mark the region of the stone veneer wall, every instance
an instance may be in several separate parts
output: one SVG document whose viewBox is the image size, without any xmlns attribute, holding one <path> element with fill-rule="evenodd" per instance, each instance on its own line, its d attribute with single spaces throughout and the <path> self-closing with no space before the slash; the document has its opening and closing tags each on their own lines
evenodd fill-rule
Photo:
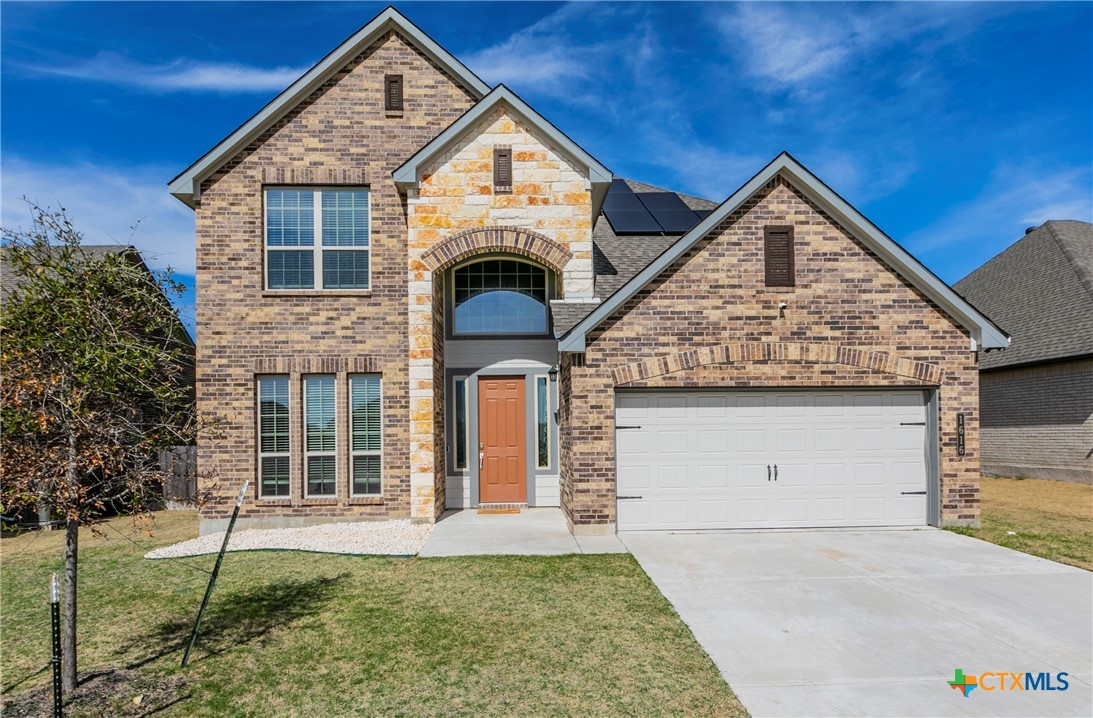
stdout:
<svg viewBox="0 0 1093 718">
<path fill-rule="evenodd" d="M 615 521 L 614 410 L 616 387 L 772 387 L 940 386 L 941 517 L 944 524 L 977 524 L 979 517 L 978 372 L 968 333 L 781 178 L 777 178 L 590 334 L 584 357 L 566 356 L 562 363 L 561 388 L 571 387 L 571 395 L 561 411 L 562 507 L 576 532 L 608 530 Z M 763 225 L 795 226 L 796 288 L 764 287 Z M 659 357 L 728 344 L 744 345 L 737 353 L 710 365 L 690 366 L 644 378 L 614 372 Z M 859 361 L 846 348 L 889 354 L 909 362 Z M 956 456 L 956 414 L 966 415 L 966 455 Z M 888 371 L 903 366 L 919 367 L 908 376 Z M 788 303 L 784 318 L 779 316 L 779 302 Z M 801 345 L 823 345 L 803 351 Z"/>
<path fill-rule="evenodd" d="M 197 261 L 198 406 L 203 414 L 218 414 L 223 420 L 220 439 L 203 441 L 199 452 L 201 471 L 214 473 L 220 500 L 201 509 L 202 520 L 225 520 L 243 480 L 252 480 L 251 496 L 240 515 L 246 520 L 264 519 L 276 522 L 410 516 L 410 419 L 408 366 L 406 213 L 403 200 L 391 178 L 391 172 L 470 108 L 475 100 L 466 90 L 396 33 L 387 33 L 203 184 L 200 204 L 196 211 Z M 268 184 L 369 186 L 371 193 L 372 285 L 370 291 L 342 292 L 324 291 L 264 292 L 263 185 Z M 338 498 L 303 499 L 303 480 L 300 376 L 309 372 L 337 374 L 339 431 Z M 349 498 L 345 376 L 361 370 L 383 374 L 383 498 Z M 283 500 L 257 500 L 255 378 L 256 373 L 289 373 L 292 393 L 292 496 Z M 403 73 L 405 109 L 395 114 L 383 110 L 384 74 Z"/>
<path fill-rule="evenodd" d="M 504 107 L 498 107 L 422 172 L 420 187 L 408 191 L 409 273 L 410 390 L 411 414 L 410 444 L 412 516 L 431 517 L 443 509 L 443 410 L 442 327 L 438 327 L 442 297 L 435 289 L 441 285 L 443 277 L 435 277 L 425 256 L 430 249 L 463 230 L 490 227 L 517 227 L 536 231 L 573 255 L 561 272 L 562 290 L 567 298 L 591 297 L 593 290 L 591 222 L 591 185 L 585 173 Z M 497 146 L 512 147 L 513 180 L 512 191 L 495 192 L 493 185 L 493 150 Z"/>
</svg>

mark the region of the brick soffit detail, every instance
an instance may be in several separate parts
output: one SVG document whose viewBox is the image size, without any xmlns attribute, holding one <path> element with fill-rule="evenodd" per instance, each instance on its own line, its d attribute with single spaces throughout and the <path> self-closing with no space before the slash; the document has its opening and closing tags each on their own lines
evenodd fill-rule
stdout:
<svg viewBox="0 0 1093 718">
<path fill-rule="evenodd" d="M 420 260 L 431 271 L 435 272 L 446 268 L 466 258 L 485 253 L 500 252 L 521 255 L 542 263 L 556 272 L 561 273 L 573 256 L 565 247 L 546 236 L 528 229 L 505 227 L 485 227 L 461 231 L 440 242 L 422 254 Z"/>
<path fill-rule="evenodd" d="M 938 365 L 897 357 L 887 353 L 831 344 L 753 342 L 720 345 L 689 350 L 645 360 L 614 369 L 612 375 L 617 386 L 709 365 L 772 361 L 793 361 L 807 363 L 842 364 L 915 379 L 931 385 L 940 385 L 944 371 Z"/>
</svg>

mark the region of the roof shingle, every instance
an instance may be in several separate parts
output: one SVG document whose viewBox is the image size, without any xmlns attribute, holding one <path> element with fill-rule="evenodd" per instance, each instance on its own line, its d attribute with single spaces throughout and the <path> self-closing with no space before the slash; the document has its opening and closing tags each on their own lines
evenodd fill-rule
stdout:
<svg viewBox="0 0 1093 718">
<path fill-rule="evenodd" d="M 1093 355 L 1093 224 L 1076 221 L 1049 221 L 1029 233 L 956 284 L 954 288 L 978 309 L 986 314 L 1012 337 L 1010 347 L 1002 352 L 980 353 L 980 368 L 986 370 Z"/>
</svg>

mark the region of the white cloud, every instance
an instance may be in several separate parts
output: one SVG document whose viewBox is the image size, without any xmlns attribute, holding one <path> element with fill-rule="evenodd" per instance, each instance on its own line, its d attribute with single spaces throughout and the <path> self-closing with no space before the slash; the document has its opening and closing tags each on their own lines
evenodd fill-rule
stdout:
<svg viewBox="0 0 1093 718">
<path fill-rule="evenodd" d="M 26 65 L 24 69 L 40 73 L 70 78 L 134 87 L 159 92 L 187 91 L 246 92 L 266 92 L 282 90 L 301 76 L 308 69 L 287 67 L 263 68 L 234 63 L 207 62 L 189 59 L 179 59 L 163 64 L 145 64 L 118 54 L 103 52 L 88 60 L 56 65 Z"/>
<path fill-rule="evenodd" d="M 751 2 L 734 4 L 728 11 L 719 11 L 714 23 L 724 38 L 725 45 L 747 72 L 777 90 L 787 90 L 804 97 L 821 93 L 823 86 L 834 81 L 836 75 L 869 63 L 871 54 L 881 49 L 905 43 L 913 39 L 922 41 L 922 47 L 948 42 L 965 34 L 987 12 L 979 4 L 927 3 L 875 3 L 855 6 L 820 3 L 766 3 Z"/>
<path fill-rule="evenodd" d="M 598 78 L 602 77 L 602 68 L 616 66 L 625 50 L 641 53 L 640 39 L 628 35 L 598 42 L 585 42 L 577 39 L 576 26 L 583 27 L 619 13 L 635 12 L 632 8 L 604 6 L 591 3 L 572 3 L 563 6 L 536 22 L 514 33 L 500 43 L 465 54 L 462 58 L 466 65 L 491 84 L 503 83 L 517 90 L 530 89 L 571 96 L 587 94 L 574 90 L 573 80 L 596 80 L 588 90 L 590 94 L 602 95 L 602 87 Z"/>
<path fill-rule="evenodd" d="M 62 207 L 89 244 L 134 244 L 153 268 L 164 268 L 169 265 L 180 273 L 193 275 L 195 270 L 194 216 L 192 211 L 168 193 L 165 183 L 173 174 L 165 168 L 144 166 L 121 169 L 86 163 L 67 165 L 40 164 L 14 158 L 5 158 L 0 193 L 0 224 L 5 228 L 28 227 L 30 222 L 29 208 L 22 198 L 56 209 Z"/>
<path fill-rule="evenodd" d="M 948 257 L 954 262 L 956 274 L 951 279 L 958 279 L 1022 236 L 1026 227 L 1037 226 L 1048 220 L 1080 220 L 1093 223 L 1093 179 L 1089 168 L 1071 168 L 1050 173 L 1038 171 L 1035 167 L 1000 166 L 978 196 L 967 202 L 957 205 L 935 222 L 909 235 L 903 243 L 913 253 Z"/>
</svg>

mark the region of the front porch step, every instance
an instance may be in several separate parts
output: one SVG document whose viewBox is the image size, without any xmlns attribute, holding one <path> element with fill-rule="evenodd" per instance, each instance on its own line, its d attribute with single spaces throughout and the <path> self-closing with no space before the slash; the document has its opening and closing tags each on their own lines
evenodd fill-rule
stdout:
<svg viewBox="0 0 1093 718">
<path fill-rule="evenodd" d="M 527 507 L 527 503 L 480 503 L 477 509 L 477 514 L 521 514 Z"/>
</svg>

